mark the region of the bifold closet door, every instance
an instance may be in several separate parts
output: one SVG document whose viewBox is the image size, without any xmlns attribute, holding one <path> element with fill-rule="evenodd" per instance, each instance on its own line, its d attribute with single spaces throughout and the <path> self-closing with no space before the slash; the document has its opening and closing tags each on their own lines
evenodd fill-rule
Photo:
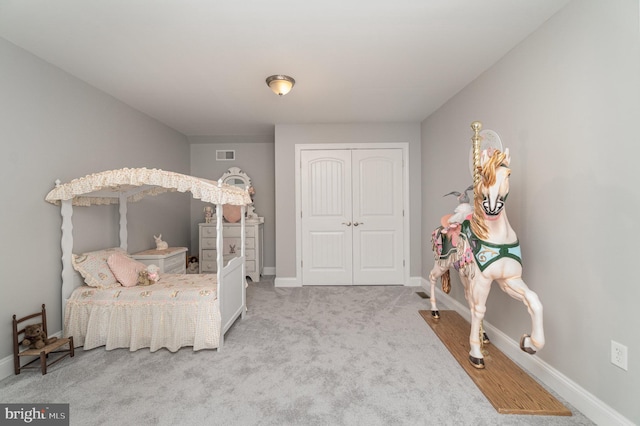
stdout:
<svg viewBox="0 0 640 426">
<path fill-rule="evenodd" d="M 359 285 L 381 285 L 404 284 L 403 227 L 403 190 L 402 151 L 398 149 L 381 149 L 377 150 L 352 150 L 352 157 L 353 269 L 353 283 Z"/>
<path fill-rule="evenodd" d="M 360 150 L 305 150 L 301 152 L 301 186 L 302 284 L 307 285 L 350 285 L 403 284 L 403 216 L 402 151 L 398 149 L 364 149 Z"/>
<path fill-rule="evenodd" d="M 351 171 L 351 152 L 347 150 L 312 151 L 301 151 L 301 187 L 302 275 L 303 285 L 349 285 L 353 283 L 352 240 Z"/>
</svg>

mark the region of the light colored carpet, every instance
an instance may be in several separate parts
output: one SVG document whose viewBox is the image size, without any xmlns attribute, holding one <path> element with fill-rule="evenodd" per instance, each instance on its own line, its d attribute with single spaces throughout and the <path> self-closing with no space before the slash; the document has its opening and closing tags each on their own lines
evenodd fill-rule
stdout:
<svg viewBox="0 0 640 426">
<path fill-rule="evenodd" d="M 248 286 L 248 315 L 236 323 L 227 334 L 223 351 L 192 351 L 189 347 L 173 353 L 163 350 L 152 353 L 145 349 L 133 353 L 123 349 L 107 351 L 102 348 L 86 351 L 78 349 L 75 357 L 54 365 L 46 376 L 27 371 L 0 381 L 0 403 L 69 403 L 72 425 L 352 425 L 585 425 L 593 423 L 563 400 L 573 413 L 571 417 L 505 415 L 497 413 L 417 312 L 428 308 L 428 300 L 418 297 L 416 288 L 391 286 L 377 287 L 326 287 L 274 288 L 272 277 Z"/>
</svg>

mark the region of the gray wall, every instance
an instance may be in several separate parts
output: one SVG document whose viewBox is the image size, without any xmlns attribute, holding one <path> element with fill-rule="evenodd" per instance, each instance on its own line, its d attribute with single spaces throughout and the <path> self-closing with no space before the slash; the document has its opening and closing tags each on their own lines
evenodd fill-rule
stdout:
<svg viewBox="0 0 640 426">
<path fill-rule="evenodd" d="M 327 124 L 305 125 L 276 125 L 275 142 L 275 173 L 277 214 L 276 219 L 276 271 L 277 279 L 299 279 L 296 274 L 295 195 L 295 144 L 366 143 L 409 143 L 409 159 L 411 206 L 410 224 L 411 228 L 411 241 L 410 276 L 419 277 L 421 270 L 421 204 L 420 127 L 420 123 L 403 123 L 383 124 Z"/>
<path fill-rule="evenodd" d="M 0 246 L 3 273 L 0 302 L 0 360 L 12 354 L 11 314 L 21 316 L 38 311 L 42 303 L 47 304 L 49 333 L 61 331 L 61 251 L 60 247 L 61 223 L 60 208 L 43 201 L 57 178 L 64 182 L 90 173 L 122 167 L 153 167 L 185 173 L 189 173 L 189 154 L 187 141 L 185 137 L 8 42 L 0 37 L 0 94 L 0 136 L 2 151 L 0 158 L 0 194 L 3 204 L 1 227 L 3 242 Z M 165 239 L 173 245 L 189 245 L 189 222 L 185 212 L 189 207 L 188 197 L 183 194 L 168 194 L 140 203 L 131 203 L 129 211 L 129 250 L 136 251 L 152 247 L 154 243 L 152 234 L 162 232 Z M 74 208 L 75 252 L 118 245 L 118 207 Z M 155 214 L 155 209 L 162 209 L 163 215 Z"/>
<path fill-rule="evenodd" d="M 254 198 L 255 212 L 266 220 L 263 226 L 264 234 L 263 248 L 264 252 L 264 266 L 272 271 L 275 267 L 275 211 L 274 152 L 273 135 L 260 136 L 251 135 L 247 136 L 189 136 L 191 159 L 191 175 L 213 180 L 218 180 L 230 167 L 238 167 L 249 176 L 256 191 Z M 203 209 L 205 204 L 198 200 L 191 200 L 191 245 L 193 254 L 197 255 L 199 249 L 198 238 L 198 224 L 204 221 Z M 236 150 L 236 161 L 216 161 L 216 150 Z"/>
<path fill-rule="evenodd" d="M 524 279 L 543 301 L 547 345 L 537 356 L 631 420 L 640 423 L 640 378 L 637 303 L 640 298 L 640 288 L 636 270 L 638 233 L 636 223 L 640 206 L 637 171 L 638 129 L 640 114 L 640 38 L 638 1 L 632 0 L 582 0 L 573 2 L 422 123 L 423 207 L 423 243 L 428 245 L 431 230 L 439 223 L 440 216 L 451 211 L 454 200 L 442 200 L 442 193 L 466 186 L 470 180 L 467 164 L 471 133 L 469 124 L 476 119 L 498 132 L 512 155 L 511 191 L 507 205 L 510 220 L 521 241 L 524 258 Z M 489 297 L 487 320 L 516 341 L 531 325 L 525 307 L 504 294 L 496 286 Z M 609 363 L 611 339 L 629 347 L 629 371 L 624 371 Z M 433 263 L 431 251 L 425 250 L 422 276 L 426 278 Z M 458 280 L 451 293 L 460 303 L 466 303 Z M 448 180 L 443 176 L 455 169 Z"/>
</svg>

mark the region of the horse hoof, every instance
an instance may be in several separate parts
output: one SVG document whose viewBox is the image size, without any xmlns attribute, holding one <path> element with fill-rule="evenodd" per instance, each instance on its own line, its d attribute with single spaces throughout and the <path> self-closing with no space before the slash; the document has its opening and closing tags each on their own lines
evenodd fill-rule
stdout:
<svg viewBox="0 0 640 426">
<path fill-rule="evenodd" d="M 528 353 L 532 355 L 536 353 L 537 352 L 533 349 L 525 346 L 525 342 L 526 338 L 530 338 L 530 335 L 526 334 L 525 334 L 521 337 L 520 342 L 520 346 L 521 350 Z"/>
<path fill-rule="evenodd" d="M 470 355 L 469 358 L 469 360 L 473 367 L 477 369 L 484 369 L 485 367 L 484 359 L 482 358 L 477 358 Z"/>
<path fill-rule="evenodd" d="M 438 310 L 432 310 L 431 313 L 433 319 L 438 319 L 440 318 L 440 314 Z"/>
<path fill-rule="evenodd" d="M 489 344 L 491 343 L 489 338 L 487 334 L 483 332 L 483 336 L 482 341 L 483 344 Z"/>
</svg>

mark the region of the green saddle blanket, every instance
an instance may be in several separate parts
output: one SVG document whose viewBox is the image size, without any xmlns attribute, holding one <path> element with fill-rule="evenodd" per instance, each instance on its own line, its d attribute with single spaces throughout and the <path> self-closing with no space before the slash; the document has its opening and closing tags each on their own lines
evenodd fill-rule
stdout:
<svg viewBox="0 0 640 426">
<path fill-rule="evenodd" d="M 490 265 L 500 259 L 505 258 L 511 258 L 522 264 L 520 245 L 518 239 L 514 243 L 506 244 L 499 244 L 491 243 L 480 239 L 472 232 L 470 221 L 466 219 L 462 225 L 462 229 L 461 234 L 465 235 L 470 244 L 475 261 L 480 270 L 483 271 Z"/>
<path fill-rule="evenodd" d="M 462 224 L 460 232 L 457 236 L 457 244 L 461 244 L 465 239 L 468 243 L 467 252 L 470 248 L 477 266 L 482 271 L 495 262 L 503 258 L 510 258 L 515 260 L 522 264 L 520 245 L 518 239 L 514 243 L 506 244 L 496 244 L 479 239 L 472 231 L 470 221 L 466 219 Z M 463 254 L 458 253 L 458 247 L 453 243 L 451 231 L 447 232 L 443 232 L 445 229 L 441 226 L 432 232 L 432 237 L 433 249 L 437 260 L 447 260 L 453 255 L 454 265 L 456 269 L 472 261 Z M 460 259 L 466 259 L 464 262 Z"/>
</svg>

